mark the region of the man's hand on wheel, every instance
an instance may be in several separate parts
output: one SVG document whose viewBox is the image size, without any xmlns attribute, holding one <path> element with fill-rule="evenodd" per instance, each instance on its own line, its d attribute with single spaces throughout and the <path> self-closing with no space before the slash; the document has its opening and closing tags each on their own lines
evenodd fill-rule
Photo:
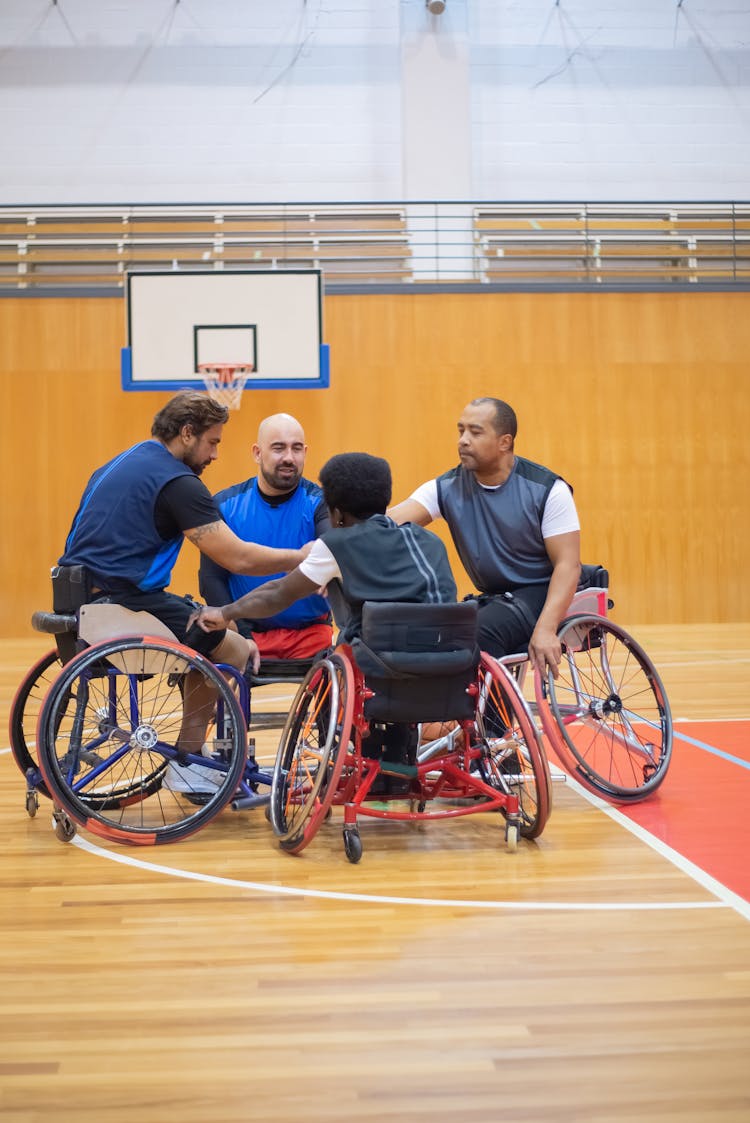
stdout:
<svg viewBox="0 0 750 1123">
<path fill-rule="evenodd" d="M 544 678 L 549 670 L 553 677 L 557 679 L 561 655 L 561 643 L 554 629 L 537 626 L 529 642 L 528 653 L 532 665 Z"/>
</svg>

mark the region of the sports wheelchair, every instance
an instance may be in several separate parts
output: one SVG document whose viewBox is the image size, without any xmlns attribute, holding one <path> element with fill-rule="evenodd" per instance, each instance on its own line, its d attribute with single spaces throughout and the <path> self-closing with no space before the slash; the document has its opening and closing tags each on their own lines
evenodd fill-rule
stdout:
<svg viewBox="0 0 750 1123">
<path fill-rule="evenodd" d="M 79 567 L 55 567 L 53 574 L 53 612 L 36 612 L 31 621 L 37 630 L 55 635 L 58 647 L 34 663 L 18 689 L 9 715 L 12 754 L 26 779 L 26 809 L 35 816 L 41 795 L 52 799 L 54 828 L 60 840 L 70 841 L 79 825 L 107 839 L 138 844 L 173 842 L 200 829 L 230 803 L 235 810 L 268 805 L 271 776 L 255 762 L 252 739 L 248 740 L 249 692 L 246 678 L 232 666 L 218 665 L 177 641 L 172 633 L 151 614 L 132 612 L 114 604 L 89 602 L 89 592 L 77 580 Z M 182 753 L 177 744 L 186 703 L 197 680 L 198 675 L 214 688 L 208 736 L 201 753 Z M 189 766 L 197 766 L 198 784 Z M 35 746 L 30 731 L 35 721 Z"/>
<path fill-rule="evenodd" d="M 271 824 L 283 850 L 297 854 L 309 844 L 334 807 L 343 806 L 343 838 L 346 857 L 356 864 L 363 853 L 357 822 L 359 816 L 408 821 L 446 819 L 486 811 L 500 811 L 508 849 L 515 850 L 519 836 L 535 838 L 542 832 L 550 811 L 550 778 L 542 743 L 514 676 L 476 647 L 476 603 L 434 605 L 365 602 L 360 637 L 316 662 L 300 685 L 282 733 L 273 775 L 270 812 Z M 404 725 L 416 731 L 417 723 L 445 724 L 446 732 L 414 752 L 412 761 L 389 761 L 380 749 L 367 753 L 374 731 Z M 383 776 L 399 779 L 398 795 L 384 801 L 377 784 Z"/>
<path fill-rule="evenodd" d="M 641 801 L 656 791 L 665 778 L 672 754 L 673 724 L 667 695 L 660 677 L 646 652 L 624 629 L 606 617 L 613 604 L 609 596 L 609 574 L 602 566 L 584 565 L 578 590 L 558 631 L 563 652 L 558 677 L 536 675 L 526 706 L 541 725 L 553 758 L 586 789 L 611 802 L 627 804 Z M 529 660 L 527 652 L 502 658 L 502 663 L 524 691 Z"/>
<path fill-rule="evenodd" d="M 602 566 L 583 565 L 580 585 L 558 630 L 563 654 L 557 678 L 534 671 L 532 688 L 526 683 L 529 660 L 526 651 L 495 660 L 483 653 L 467 678 L 452 680 L 450 659 L 440 669 L 436 634 L 426 635 L 423 649 L 397 650 L 390 632 L 400 626 L 403 645 L 425 606 L 366 605 L 361 642 L 318 662 L 301 684 L 280 740 L 271 793 L 271 821 L 282 848 L 296 854 L 305 848 L 336 805 L 344 805 L 344 845 L 349 860 L 357 862 L 363 851 L 356 820 L 362 814 L 394 819 L 441 818 L 497 808 L 506 818 L 506 838 L 513 847 L 519 835 L 532 839 L 541 833 L 551 809 L 550 775 L 541 732 L 561 767 L 590 791 L 614 803 L 634 803 L 651 795 L 665 779 L 672 753 L 673 733 L 671 712 L 663 683 L 645 651 L 623 628 L 609 620 L 609 574 Z M 403 767 L 368 758 L 366 747 L 371 721 L 443 721 L 450 716 L 454 728 L 419 748 L 414 765 Z M 385 769 L 408 778 L 408 812 L 371 804 L 377 774 Z M 426 610 L 448 615 L 472 602 Z M 439 799 L 462 806 L 433 806 Z"/>
</svg>

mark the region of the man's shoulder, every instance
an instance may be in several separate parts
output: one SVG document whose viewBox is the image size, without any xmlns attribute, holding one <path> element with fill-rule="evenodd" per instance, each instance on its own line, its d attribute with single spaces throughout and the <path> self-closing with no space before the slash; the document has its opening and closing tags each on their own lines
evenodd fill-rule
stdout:
<svg viewBox="0 0 750 1123">
<path fill-rule="evenodd" d="M 465 469 L 459 464 L 436 477 L 435 482 L 439 489 L 440 489 L 456 481 L 463 482 L 472 478 L 472 474 Z"/>
<path fill-rule="evenodd" d="M 323 501 L 323 492 L 321 486 L 315 482 L 304 477 L 301 477 L 299 486 L 306 496 L 315 501 L 316 505 Z"/>
<path fill-rule="evenodd" d="M 180 473 L 166 483 L 160 494 L 167 503 L 178 503 L 190 500 L 208 500 L 212 506 L 216 507 L 215 501 L 206 485 L 191 469 L 184 473 Z"/>
<path fill-rule="evenodd" d="M 255 477 L 252 477 L 216 492 L 213 497 L 219 507 L 238 499 L 252 489 L 255 482 Z"/>
<path fill-rule="evenodd" d="M 437 480 L 446 480 L 459 477 L 463 474 L 464 470 L 462 466 L 459 464 L 441 474 L 437 478 Z"/>
<path fill-rule="evenodd" d="M 554 481 L 560 477 L 552 470 L 542 465 L 520 456 L 516 456 L 515 460 L 514 469 L 515 474 L 531 481 L 551 486 Z"/>
</svg>

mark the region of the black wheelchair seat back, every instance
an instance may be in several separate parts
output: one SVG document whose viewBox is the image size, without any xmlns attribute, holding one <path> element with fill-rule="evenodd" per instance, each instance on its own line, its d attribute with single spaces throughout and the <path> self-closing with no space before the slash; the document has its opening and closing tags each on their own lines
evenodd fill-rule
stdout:
<svg viewBox="0 0 750 1123">
<path fill-rule="evenodd" d="M 66 566 L 56 565 L 51 568 L 53 607 L 53 614 L 63 617 L 75 616 L 81 607 L 92 600 L 90 579 L 87 570 L 81 565 Z M 55 638 L 60 658 L 63 663 L 67 663 L 78 652 L 77 628 L 55 630 Z"/>
<path fill-rule="evenodd" d="M 51 568 L 51 575 L 53 599 L 53 609 L 54 613 L 67 614 L 74 613 L 84 604 L 88 603 L 92 600 L 90 579 L 87 570 L 81 565 L 66 566 L 56 565 Z"/>
<path fill-rule="evenodd" d="M 396 602 L 366 602 L 363 607 L 361 637 L 354 639 L 351 646 L 356 661 L 373 696 L 365 701 L 364 714 L 368 720 L 391 722 L 403 721 L 414 722 L 469 719 L 475 715 L 475 700 L 466 690 L 475 681 L 480 655 L 476 635 L 476 602 L 467 602 L 433 605 Z"/>
<path fill-rule="evenodd" d="M 590 588 L 608 588 L 609 584 L 609 574 L 606 568 L 600 565 L 588 564 L 582 564 L 578 586 L 578 590 L 582 590 Z"/>
</svg>

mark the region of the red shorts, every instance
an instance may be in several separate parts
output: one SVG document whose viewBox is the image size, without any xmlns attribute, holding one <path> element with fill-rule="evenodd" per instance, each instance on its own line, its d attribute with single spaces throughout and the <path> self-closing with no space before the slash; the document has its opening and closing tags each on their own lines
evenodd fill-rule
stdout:
<svg viewBox="0 0 750 1123">
<path fill-rule="evenodd" d="M 320 623 L 298 630 L 283 628 L 272 629 L 268 631 L 252 633 L 260 652 L 262 658 L 301 659 L 311 658 L 332 645 L 332 625 Z"/>
</svg>

